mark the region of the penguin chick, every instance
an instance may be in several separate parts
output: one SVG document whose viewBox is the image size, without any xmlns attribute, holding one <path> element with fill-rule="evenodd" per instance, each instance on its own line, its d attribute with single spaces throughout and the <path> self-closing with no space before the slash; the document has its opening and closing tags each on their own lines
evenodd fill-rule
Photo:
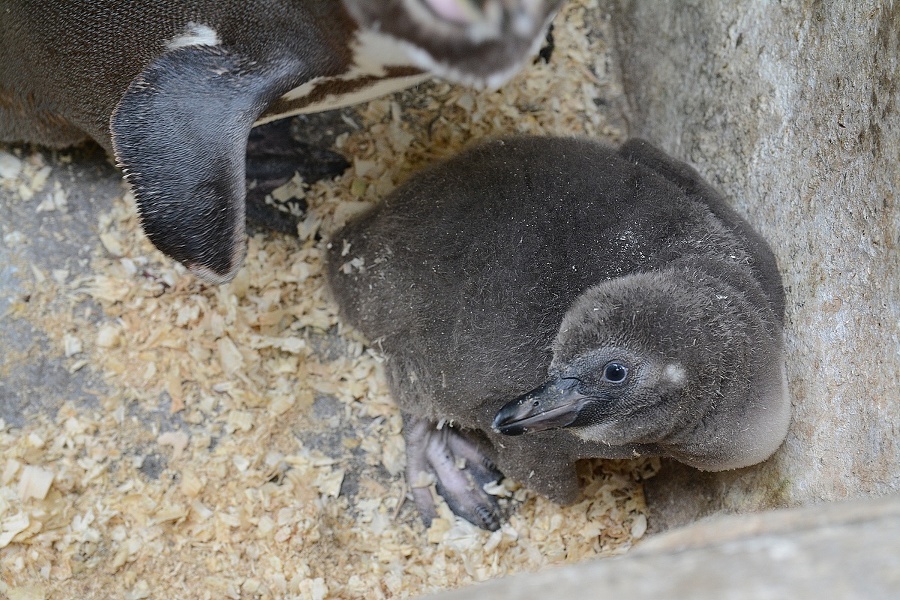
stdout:
<svg viewBox="0 0 900 600">
<path fill-rule="evenodd" d="M 408 476 L 412 483 L 436 477 L 442 494 L 458 515 L 489 529 L 498 523 L 497 505 L 480 482 L 500 471 L 557 502 L 568 503 L 577 497 L 576 460 L 597 457 L 670 456 L 705 471 L 751 466 L 769 457 L 785 439 L 789 418 L 782 340 L 784 295 L 774 256 L 767 245 L 694 170 L 638 139 L 616 150 L 588 140 L 519 136 L 478 145 L 413 177 L 387 197 L 383 204 L 333 235 L 326 273 L 342 316 L 384 352 L 389 386 L 406 420 Z M 419 491 L 415 498 L 426 520 L 434 513 L 431 496 Z M 459 462 L 477 465 L 467 477 L 455 472 Z"/>
<path fill-rule="evenodd" d="M 253 125 L 300 113 L 338 108 L 421 83 L 431 71 L 473 85 L 500 85 L 536 51 L 550 20 L 562 0 L 245 0 L 77 0 L 66 2 L 3 1 L 0 22 L 0 142 L 31 142 L 60 148 L 93 138 L 115 157 L 133 189 L 143 230 L 159 249 L 211 283 L 232 279 L 245 254 L 245 161 L 248 135 Z"/>
</svg>

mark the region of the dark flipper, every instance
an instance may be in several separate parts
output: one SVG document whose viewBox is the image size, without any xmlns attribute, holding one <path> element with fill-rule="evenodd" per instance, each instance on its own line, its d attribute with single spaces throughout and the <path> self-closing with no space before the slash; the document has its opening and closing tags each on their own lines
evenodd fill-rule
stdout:
<svg viewBox="0 0 900 600">
<path fill-rule="evenodd" d="M 217 46 L 189 46 L 170 51 L 157 58 L 132 82 L 110 119 L 115 155 L 133 189 L 145 233 L 158 248 L 206 280 L 219 284 L 232 278 L 242 262 L 245 251 L 245 161 L 247 138 L 253 123 L 270 102 L 302 81 L 300 66 L 287 61 L 265 64 L 236 56 Z"/>
<path fill-rule="evenodd" d="M 291 119 L 283 119 L 253 128 L 248 139 L 246 157 L 246 177 L 248 186 L 246 208 L 248 221 L 287 234 L 296 234 L 297 217 L 266 203 L 265 198 L 275 189 L 289 182 L 297 172 L 306 184 L 338 176 L 349 167 L 349 162 L 342 155 L 296 140 L 291 134 Z M 298 201 L 304 209 L 305 203 Z"/>
<path fill-rule="evenodd" d="M 438 429 L 435 423 L 422 419 L 406 417 L 404 421 L 407 461 L 407 479 L 423 519 L 428 525 L 438 515 L 430 488 L 417 486 L 425 476 L 434 475 L 437 490 L 454 513 L 466 520 L 484 529 L 493 530 L 499 529 L 501 522 L 496 498 L 483 490 L 484 485 L 502 479 L 502 475 L 474 442 L 457 429 L 447 426 Z"/>
</svg>

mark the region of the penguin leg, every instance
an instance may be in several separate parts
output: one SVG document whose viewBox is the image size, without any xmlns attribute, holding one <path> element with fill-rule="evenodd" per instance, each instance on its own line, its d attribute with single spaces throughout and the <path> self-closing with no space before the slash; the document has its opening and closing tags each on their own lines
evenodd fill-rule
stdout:
<svg viewBox="0 0 900 600">
<path fill-rule="evenodd" d="M 220 46 L 185 46 L 160 55 L 132 81 L 112 115 L 110 123 L 114 153 L 134 192 L 143 230 L 158 249 L 188 267 L 197 276 L 218 284 L 230 280 L 242 263 L 245 251 L 245 160 L 247 139 L 254 121 L 273 100 L 304 80 L 302 65 L 287 59 L 269 62 L 248 60 Z"/>
<path fill-rule="evenodd" d="M 475 442 L 458 429 L 446 425 L 438 429 L 436 422 L 404 415 L 404 434 L 406 442 L 407 466 L 407 479 L 412 489 L 414 499 L 427 525 L 438 515 L 430 488 L 430 481 L 434 478 L 437 491 L 455 514 L 484 529 L 495 531 L 500 527 L 499 507 L 496 498 L 484 491 L 484 485 L 502 479 L 502 475 Z"/>
<path fill-rule="evenodd" d="M 246 170 L 247 190 L 246 203 L 247 221 L 283 233 L 297 235 L 298 216 L 290 213 L 289 209 L 276 201 L 274 205 L 266 203 L 266 197 L 279 187 L 287 183 L 297 174 L 308 184 L 324 179 L 337 177 L 349 167 L 349 162 L 340 154 L 296 140 L 291 134 L 291 119 L 282 119 L 255 127 L 250 131 L 246 154 Z M 301 210 L 307 208 L 304 200 L 297 200 Z"/>
</svg>

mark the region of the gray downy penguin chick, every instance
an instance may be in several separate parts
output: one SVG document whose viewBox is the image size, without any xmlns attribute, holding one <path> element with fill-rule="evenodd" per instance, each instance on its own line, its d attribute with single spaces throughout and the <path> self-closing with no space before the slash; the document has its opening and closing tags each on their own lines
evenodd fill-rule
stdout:
<svg viewBox="0 0 900 600">
<path fill-rule="evenodd" d="M 425 472 L 436 477 L 439 491 L 457 514 L 487 529 L 499 526 L 498 505 L 481 487 L 501 471 L 556 502 L 569 503 L 577 498 L 576 460 L 597 457 L 669 456 L 706 471 L 750 466 L 769 457 L 784 440 L 790 416 L 782 343 L 784 295 L 774 256 L 767 245 L 694 170 L 638 139 L 616 150 L 591 141 L 564 138 L 518 137 L 481 144 L 413 177 L 387 197 L 383 204 L 333 235 L 326 273 L 342 316 L 384 352 L 390 389 L 404 416 L 407 445 L 407 476 L 414 488 Z M 435 514 L 429 490 L 416 489 L 415 496 L 426 521 Z"/>
<path fill-rule="evenodd" d="M 433 72 L 473 85 L 500 85 L 535 52 L 561 0 L 139 0 L 79 0 L 64 2 L 5 0 L 0 8 L 0 141 L 36 143 L 59 148 L 92 138 L 113 154 L 134 190 L 143 230 L 158 248 L 209 282 L 220 283 L 233 277 L 244 258 L 245 156 L 251 127 L 282 117 L 344 106 L 417 84 Z"/>
</svg>

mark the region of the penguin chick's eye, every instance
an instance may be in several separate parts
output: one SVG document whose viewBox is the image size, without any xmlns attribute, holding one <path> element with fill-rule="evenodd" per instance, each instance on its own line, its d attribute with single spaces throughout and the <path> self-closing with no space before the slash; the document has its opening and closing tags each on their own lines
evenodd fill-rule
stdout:
<svg viewBox="0 0 900 600">
<path fill-rule="evenodd" d="M 623 364 L 614 361 L 606 364 L 603 371 L 603 380 L 612 383 L 620 383 L 624 381 L 628 374 L 628 368 Z"/>
</svg>

